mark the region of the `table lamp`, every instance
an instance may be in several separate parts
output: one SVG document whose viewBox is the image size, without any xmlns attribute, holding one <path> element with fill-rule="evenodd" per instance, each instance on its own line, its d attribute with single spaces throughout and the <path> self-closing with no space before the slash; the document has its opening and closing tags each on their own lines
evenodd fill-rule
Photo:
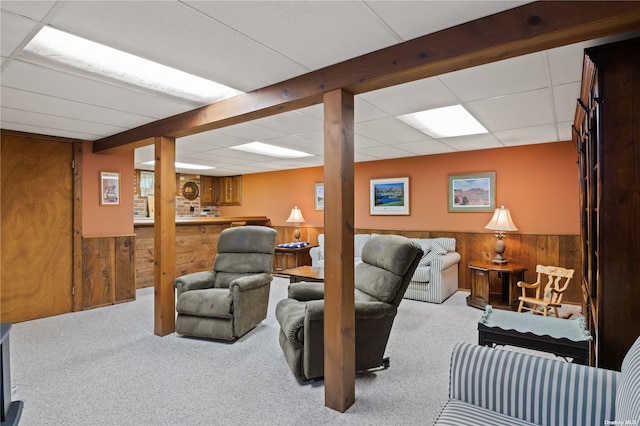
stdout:
<svg viewBox="0 0 640 426">
<path fill-rule="evenodd" d="M 300 223 L 304 223 L 305 221 L 300 210 L 296 205 L 291 211 L 290 215 L 286 221 L 287 222 L 294 223 L 295 230 L 294 231 L 294 236 L 295 242 L 299 242 L 300 238 Z"/>
<path fill-rule="evenodd" d="M 493 216 L 489 223 L 484 228 L 496 231 L 495 235 L 497 239 L 494 249 L 496 256 L 492 259 L 492 263 L 501 264 L 507 263 L 507 260 L 502 255 L 504 252 L 506 247 L 503 239 L 505 236 L 505 231 L 517 231 L 517 228 L 513 222 L 509 210 L 503 206 L 496 208 Z"/>
</svg>

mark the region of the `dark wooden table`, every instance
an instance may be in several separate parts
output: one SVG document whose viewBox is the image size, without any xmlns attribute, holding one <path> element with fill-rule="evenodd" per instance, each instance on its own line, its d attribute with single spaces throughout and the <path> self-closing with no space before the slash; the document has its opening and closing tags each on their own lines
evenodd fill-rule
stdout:
<svg viewBox="0 0 640 426">
<path fill-rule="evenodd" d="M 301 266 L 295 268 L 287 269 L 280 271 L 279 274 L 288 275 L 290 279 L 290 283 L 309 282 L 324 282 L 324 268 L 321 268 L 309 266 Z"/>
<path fill-rule="evenodd" d="M 506 309 L 517 310 L 517 303 L 518 291 L 517 282 L 524 279 L 524 273 L 527 269 L 524 265 L 515 263 L 496 264 L 496 263 L 481 261 L 472 261 L 467 265 L 471 271 L 471 293 L 467 298 L 467 305 L 483 309 L 489 304 L 498 309 Z M 500 294 L 492 294 L 490 291 L 490 273 L 497 273 L 502 280 L 502 290 Z"/>
<path fill-rule="evenodd" d="M 274 254 L 274 272 L 282 273 L 283 270 L 296 268 L 305 265 L 311 265 L 311 258 L 309 252 L 313 246 L 307 245 L 308 246 L 297 248 L 290 248 L 276 247 Z"/>
</svg>

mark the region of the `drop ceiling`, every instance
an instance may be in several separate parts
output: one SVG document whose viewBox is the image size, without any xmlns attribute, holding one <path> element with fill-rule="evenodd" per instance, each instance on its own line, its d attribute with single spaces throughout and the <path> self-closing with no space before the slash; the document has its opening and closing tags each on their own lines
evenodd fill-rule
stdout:
<svg viewBox="0 0 640 426">
<path fill-rule="evenodd" d="M 247 92 L 277 83 L 329 65 L 527 3 L 520 1 L 295 1 L 1 1 L 1 128 L 85 140 L 95 140 L 202 106 L 163 95 L 32 62 L 22 50 L 44 24 Z M 570 45 L 358 95 L 355 102 L 355 162 L 564 141 L 571 139 L 571 126 L 580 84 L 583 48 L 612 40 L 606 39 Z M 323 109 L 318 105 L 178 139 L 176 161 L 216 167 L 206 175 L 236 175 L 323 165 Z M 398 115 L 460 103 L 489 130 L 488 134 L 440 139 L 431 138 L 397 119 Z M 314 154 L 298 159 L 282 159 L 236 151 L 228 147 L 258 141 Z M 153 146 L 136 149 L 135 167 L 150 168 L 140 164 L 153 159 Z"/>
</svg>

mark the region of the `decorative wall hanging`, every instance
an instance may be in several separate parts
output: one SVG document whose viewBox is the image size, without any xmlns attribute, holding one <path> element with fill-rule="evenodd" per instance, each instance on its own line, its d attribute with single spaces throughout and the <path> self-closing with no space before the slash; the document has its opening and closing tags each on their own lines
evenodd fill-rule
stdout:
<svg viewBox="0 0 640 426">
<path fill-rule="evenodd" d="M 370 215 L 409 215 L 409 177 L 402 178 L 380 179 L 374 179 L 370 180 Z"/>
</svg>

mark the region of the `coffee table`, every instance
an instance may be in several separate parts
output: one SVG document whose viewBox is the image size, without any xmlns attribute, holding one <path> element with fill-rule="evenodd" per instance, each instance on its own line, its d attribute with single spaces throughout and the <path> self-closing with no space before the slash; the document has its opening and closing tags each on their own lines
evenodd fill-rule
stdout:
<svg viewBox="0 0 640 426">
<path fill-rule="evenodd" d="M 287 269 L 280 271 L 279 270 L 279 274 L 289 275 L 290 283 L 309 282 L 324 282 L 324 268 L 315 267 L 309 266 L 301 266 L 295 268 Z"/>
</svg>

